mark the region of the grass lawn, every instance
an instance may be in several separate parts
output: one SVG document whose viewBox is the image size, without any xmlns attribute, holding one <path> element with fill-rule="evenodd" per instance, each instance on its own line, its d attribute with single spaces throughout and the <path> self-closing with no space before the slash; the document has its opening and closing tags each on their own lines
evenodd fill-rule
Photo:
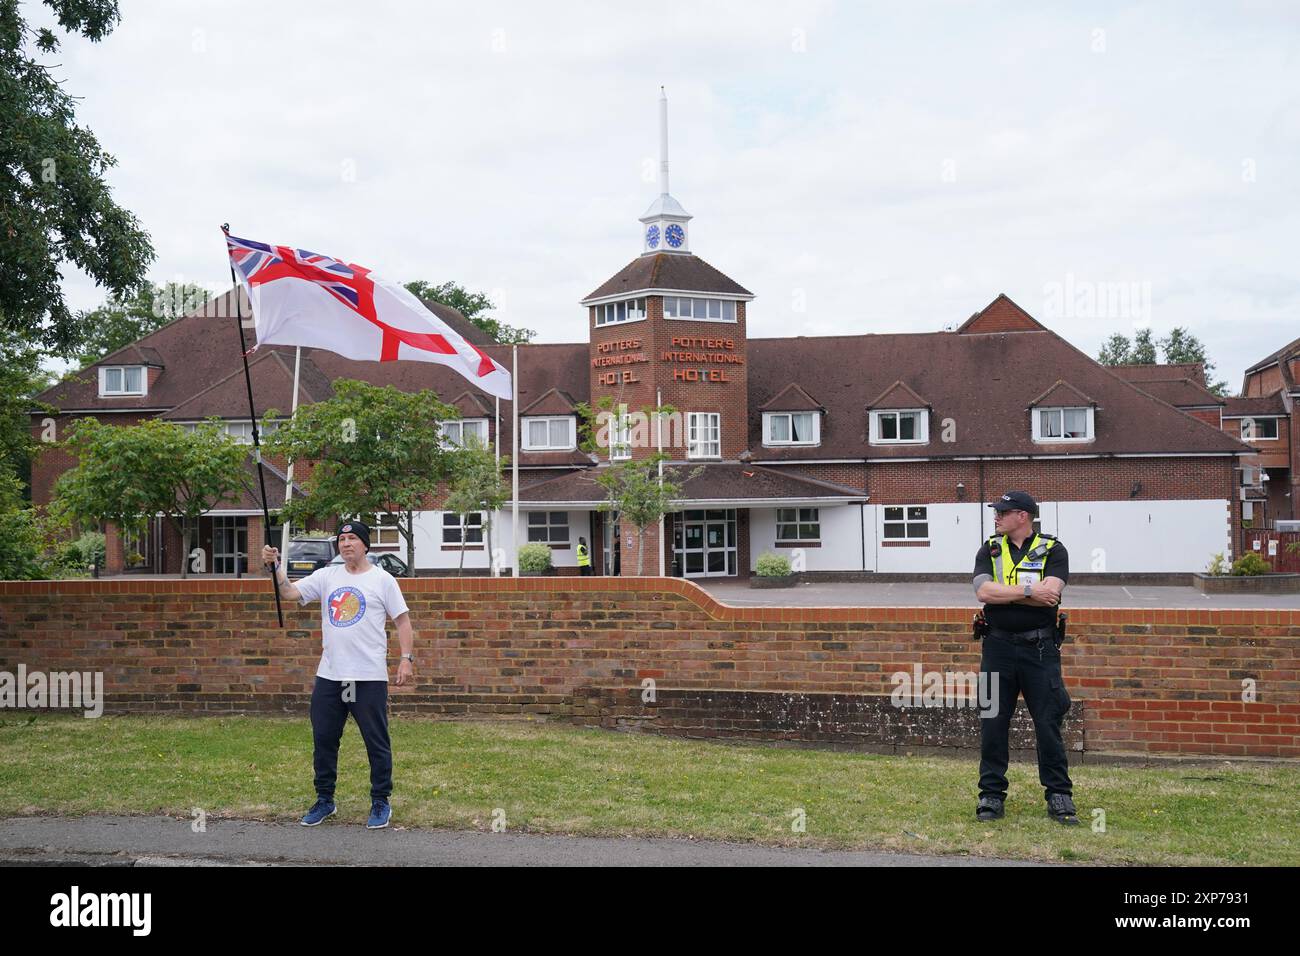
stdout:
<svg viewBox="0 0 1300 956">
<path fill-rule="evenodd" d="M 529 721 L 449 722 L 397 717 L 393 722 L 396 826 L 489 829 L 499 807 L 510 830 L 597 835 L 670 836 L 833 848 L 880 848 L 916 852 L 1131 864 L 1300 864 L 1300 766 L 1244 764 L 1158 769 L 1082 766 L 1071 768 L 1082 826 L 1068 830 L 1046 819 L 1035 766 L 1013 763 L 1006 819 L 990 826 L 973 820 L 977 760 L 885 756 L 692 742 Z M 111 813 L 189 815 L 194 807 L 216 816 L 294 821 L 312 803 L 311 734 L 306 718 L 234 717 L 192 718 L 127 716 L 99 718 L 9 712 L 0 719 L 0 815 Z M 340 750 L 339 822 L 363 822 L 368 808 L 368 770 L 361 738 L 350 721 Z M 1106 831 L 1092 831 L 1093 809 L 1104 808 Z M 798 809 L 803 811 L 804 832 L 794 832 Z"/>
</svg>

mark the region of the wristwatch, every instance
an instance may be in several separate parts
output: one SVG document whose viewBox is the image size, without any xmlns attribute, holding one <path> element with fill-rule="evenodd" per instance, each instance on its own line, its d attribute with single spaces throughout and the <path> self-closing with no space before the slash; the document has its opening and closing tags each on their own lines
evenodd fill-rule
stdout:
<svg viewBox="0 0 1300 956">
<path fill-rule="evenodd" d="M 399 659 L 404 659 L 410 661 L 413 665 L 414 661 L 413 654 L 402 654 Z"/>
<path fill-rule="evenodd" d="M 1026 583 L 1023 587 L 1024 598 L 1028 598 L 1032 597 L 1032 584 Z"/>
</svg>

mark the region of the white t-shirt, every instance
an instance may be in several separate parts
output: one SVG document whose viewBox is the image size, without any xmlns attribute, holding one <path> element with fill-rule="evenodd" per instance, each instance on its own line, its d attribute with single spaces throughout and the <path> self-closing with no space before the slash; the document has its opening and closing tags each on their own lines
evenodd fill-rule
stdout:
<svg viewBox="0 0 1300 956">
<path fill-rule="evenodd" d="M 336 681 L 361 680 L 388 680 L 386 618 L 396 618 L 409 610 L 394 576 L 373 564 L 363 573 L 352 575 L 343 564 L 322 567 L 296 583 L 303 604 L 316 599 L 321 600 L 323 649 L 317 676 Z"/>
</svg>

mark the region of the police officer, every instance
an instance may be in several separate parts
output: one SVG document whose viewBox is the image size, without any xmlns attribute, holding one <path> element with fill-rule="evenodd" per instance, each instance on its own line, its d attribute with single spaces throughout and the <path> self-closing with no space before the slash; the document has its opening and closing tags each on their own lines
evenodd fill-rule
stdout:
<svg viewBox="0 0 1300 956">
<path fill-rule="evenodd" d="M 579 537 L 576 552 L 576 559 L 580 575 L 587 576 L 592 574 L 592 569 L 590 553 L 584 537 Z"/>
<path fill-rule="evenodd" d="M 1053 536 L 1033 531 L 1033 520 L 1038 514 L 1037 502 L 1025 491 L 1010 491 L 989 506 L 995 510 L 995 534 L 986 540 L 976 556 L 973 584 L 988 626 L 984 634 L 980 677 L 983 687 L 993 688 L 990 675 L 997 674 L 995 710 L 981 714 L 981 755 L 977 820 L 990 821 L 1004 817 L 1009 753 L 1009 728 L 1019 695 L 1023 694 L 1035 727 L 1040 782 L 1045 790 L 1048 817 L 1065 825 L 1078 825 L 1061 726 L 1071 703 L 1062 680 L 1059 642 L 1056 637 L 1057 609 L 1069 574 L 1067 549 Z"/>
</svg>

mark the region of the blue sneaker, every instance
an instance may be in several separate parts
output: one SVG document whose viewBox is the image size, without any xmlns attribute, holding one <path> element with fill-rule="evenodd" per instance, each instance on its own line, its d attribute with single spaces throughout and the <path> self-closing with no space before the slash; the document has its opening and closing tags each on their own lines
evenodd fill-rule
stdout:
<svg viewBox="0 0 1300 956">
<path fill-rule="evenodd" d="M 391 806 L 387 800 L 375 799 L 373 801 L 367 824 L 367 829 L 379 829 L 386 828 L 389 824 L 392 813 Z"/>
<path fill-rule="evenodd" d="M 336 805 L 333 801 L 319 798 L 307 813 L 300 820 L 300 825 L 309 827 L 319 825 L 326 819 L 336 813 Z"/>
</svg>

